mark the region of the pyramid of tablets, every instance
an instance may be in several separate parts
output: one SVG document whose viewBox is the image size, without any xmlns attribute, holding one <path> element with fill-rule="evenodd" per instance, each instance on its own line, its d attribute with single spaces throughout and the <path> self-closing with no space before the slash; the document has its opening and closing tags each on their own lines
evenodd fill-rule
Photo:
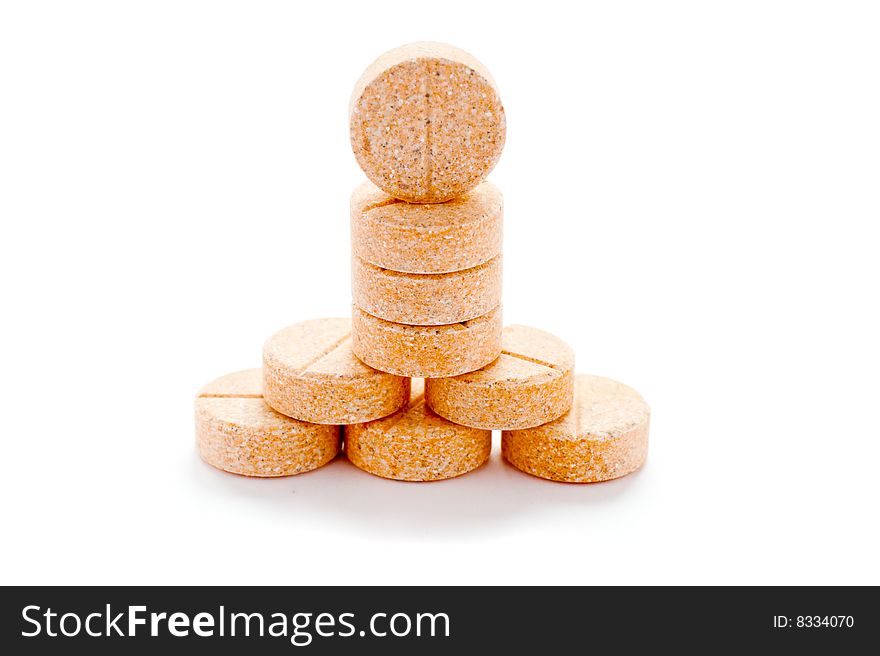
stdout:
<svg viewBox="0 0 880 656">
<path fill-rule="evenodd" d="M 535 327 L 502 324 L 502 242 L 503 200 L 501 190 L 485 180 L 501 156 L 506 134 L 505 114 L 495 82 L 482 64 L 469 54 L 442 43 L 414 43 L 391 51 L 378 58 L 356 83 L 349 108 L 351 146 L 368 180 L 354 190 L 350 202 L 352 294 L 352 318 L 315 319 L 284 328 L 266 340 L 262 368 L 229 374 L 203 387 L 195 402 L 198 453 L 212 466 L 241 475 L 267 477 L 294 475 L 321 467 L 342 452 L 357 468 L 382 477 L 413 482 L 453 478 L 478 468 L 489 459 L 493 428 L 502 430 L 502 456 L 515 468 L 542 478 L 568 482 L 594 482 L 620 477 L 640 468 L 647 454 L 649 408 L 634 390 L 610 379 L 574 373 L 574 353 L 562 340 Z"/>
</svg>

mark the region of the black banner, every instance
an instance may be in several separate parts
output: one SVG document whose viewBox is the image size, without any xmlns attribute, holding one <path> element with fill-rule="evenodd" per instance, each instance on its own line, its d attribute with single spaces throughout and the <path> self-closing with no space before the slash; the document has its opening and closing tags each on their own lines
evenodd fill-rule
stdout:
<svg viewBox="0 0 880 656">
<path fill-rule="evenodd" d="M 768 588 L 677 587 L 673 588 L 423 587 L 213 587 L 191 588 L 155 587 L 3 587 L 0 646 L 6 654 L 62 654 L 75 650 L 91 654 L 149 653 L 192 654 L 194 648 L 213 652 L 338 654 L 358 651 L 409 654 L 469 653 L 482 648 L 523 653 L 563 649 L 571 653 L 613 649 L 626 653 L 643 644 L 715 653 L 719 647 L 824 650 L 877 649 L 880 612 L 876 588 L 808 587 Z"/>
</svg>

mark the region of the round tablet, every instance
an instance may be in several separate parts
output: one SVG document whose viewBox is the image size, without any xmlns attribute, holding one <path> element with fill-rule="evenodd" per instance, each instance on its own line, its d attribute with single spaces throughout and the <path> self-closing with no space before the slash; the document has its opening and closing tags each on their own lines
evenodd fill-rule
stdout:
<svg viewBox="0 0 880 656">
<path fill-rule="evenodd" d="M 415 326 L 390 322 L 373 316 L 354 306 L 352 316 L 354 354 L 370 366 L 393 374 L 418 378 L 435 378 L 458 375 L 481 368 L 499 356 L 501 352 L 501 305 L 480 317 L 465 322 L 438 326 Z"/>
<path fill-rule="evenodd" d="M 411 204 L 396 200 L 367 181 L 355 189 L 350 200 L 350 217 L 352 248 L 354 253 L 370 264 L 396 271 L 412 273 L 445 273 L 467 269 L 486 262 L 500 254 L 502 248 L 503 198 L 501 192 L 489 182 L 485 182 L 461 197 L 439 204 Z"/>
<path fill-rule="evenodd" d="M 465 270 L 442 274 L 415 274 L 398 272 L 372 265 L 353 255 L 352 260 L 352 292 L 355 305 L 372 315 L 393 322 L 415 325 L 439 325 L 463 322 L 483 315 L 501 304 L 502 290 L 502 261 L 500 255 L 485 263 Z"/>
<path fill-rule="evenodd" d="M 491 448 L 491 431 L 468 428 L 454 424 L 438 416 L 425 405 L 423 393 L 423 380 L 413 380 L 412 395 L 408 407 L 389 417 L 367 423 L 347 426 L 344 433 L 345 453 L 349 460 L 360 469 L 385 478 L 410 481 L 430 481 L 450 478 L 470 472 L 487 461 Z"/>
<path fill-rule="evenodd" d="M 649 409 L 645 401 L 636 391 L 621 383 L 602 377 L 579 375 L 575 377 L 575 397 L 572 409 L 557 420 L 535 428 L 502 432 L 502 453 L 504 458 L 515 467 L 527 473 L 546 479 L 567 482 L 597 482 L 621 477 L 638 469 L 646 459 L 648 445 Z"/>
<path fill-rule="evenodd" d="M 485 429 L 519 429 L 535 427 L 558 418 L 570 409 L 573 399 L 573 381 L 574 353 L 567 344 L 560 339 L 544 331 L 522 325 L 512 325 L 504 328 L 502 335 L 502 355 L 483 369 L 453 377 L 426 380 L 426 401 L 437 414 L 458 424 Z"/>
<path fill-rule="evenodd" d="M 484 180 L 500 158 L 506 135 L 505 113 L 496 87 L 487 69 L 469 53 L 442 43 L 422 42 L 403 46 L 385 53 L 369 66 L 355 85 L 349 108 L 351 144 L 358 163 L 372 182 L 395 198 L 415 203 L 440 203 L 464 194 Z"/>
<path fill-rule="evenodd" d="M 287 327 L 268 339 L 263 348 L 263 380 L 265 400 L 275 410 L 285 415 L 304 421 L 321 424 L 348 424 L 368 421 L 391 414 L 405 405 L 409 397 L 410 386 L 409 379 L 375 370 L 356 358 L 352 351 L 352 336 L 351 321 L 346 318 L 310 320 Z"/>
<path fill-rule="evenodd" d="M 313 470 L 332 460 L 339 451 L 341 438 L 340 428 L 336 426 L 310 424 L 281 415 L 267 406 L 262 398 L 262 373 L 258 368 L 230 374 L 214 381 L 203 388 L 197 396 L 195 406 L 197 448 L 202 459 L 211 465 L 225 471 L 248 476 L 263 477 L 287 476 Z"/>
</svg>

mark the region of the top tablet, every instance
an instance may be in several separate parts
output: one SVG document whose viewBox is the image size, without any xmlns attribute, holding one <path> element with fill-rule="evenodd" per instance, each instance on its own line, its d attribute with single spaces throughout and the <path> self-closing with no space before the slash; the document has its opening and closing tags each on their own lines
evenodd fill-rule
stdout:
<svg viewBox="0 0 880 656">
<path fill-rule="evenodd" d="M 368 67 L 355 86 L 349 108 L 351 144 L 359 165 L 374 184 L 392 197 L 411 203 L 440 203 L 461 196 L 481 183 L 497 163 L 504 145 L 506 132 L 505 113 L 496 87 L 487 69 L 469 53 L 443 43 L 419 42 L 400 47 L 384 54 Z"/>
</svg>

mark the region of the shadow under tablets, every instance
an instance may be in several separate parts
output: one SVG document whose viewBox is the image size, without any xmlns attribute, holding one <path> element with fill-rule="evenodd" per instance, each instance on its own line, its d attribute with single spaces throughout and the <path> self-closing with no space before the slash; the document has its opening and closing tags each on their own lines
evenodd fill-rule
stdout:
<svg viewBox="0 0 880 656">
<path fill-rule="evenodd" d="M 365 534 L 395 535 L 412 539 L 456 539 L 478 534 L 495 533 L 533 513 L 564 511 L 566 507 L 577 506 L 582 519 L 584 507 L 594 505 L 605 508 L 639 484 L 639 472 L 613 481 L 591 484 L 567 484 L 543 480 L 518 471 L 502 459 L 497 444 L 489 461 L 479 469 L 454 479 L 424 483 L 387 480 L 371 475 L 356 468 L 341 455 L 322 468 L 296 476 L 273 479 L 248 478 L 219 471 L 195 458 L 197 483 L 222 494 L 250 498 L 257 504 L 272 506 L 293 523 L 306 514 L 335 515 L 335 519 Z"/>
</svg>

